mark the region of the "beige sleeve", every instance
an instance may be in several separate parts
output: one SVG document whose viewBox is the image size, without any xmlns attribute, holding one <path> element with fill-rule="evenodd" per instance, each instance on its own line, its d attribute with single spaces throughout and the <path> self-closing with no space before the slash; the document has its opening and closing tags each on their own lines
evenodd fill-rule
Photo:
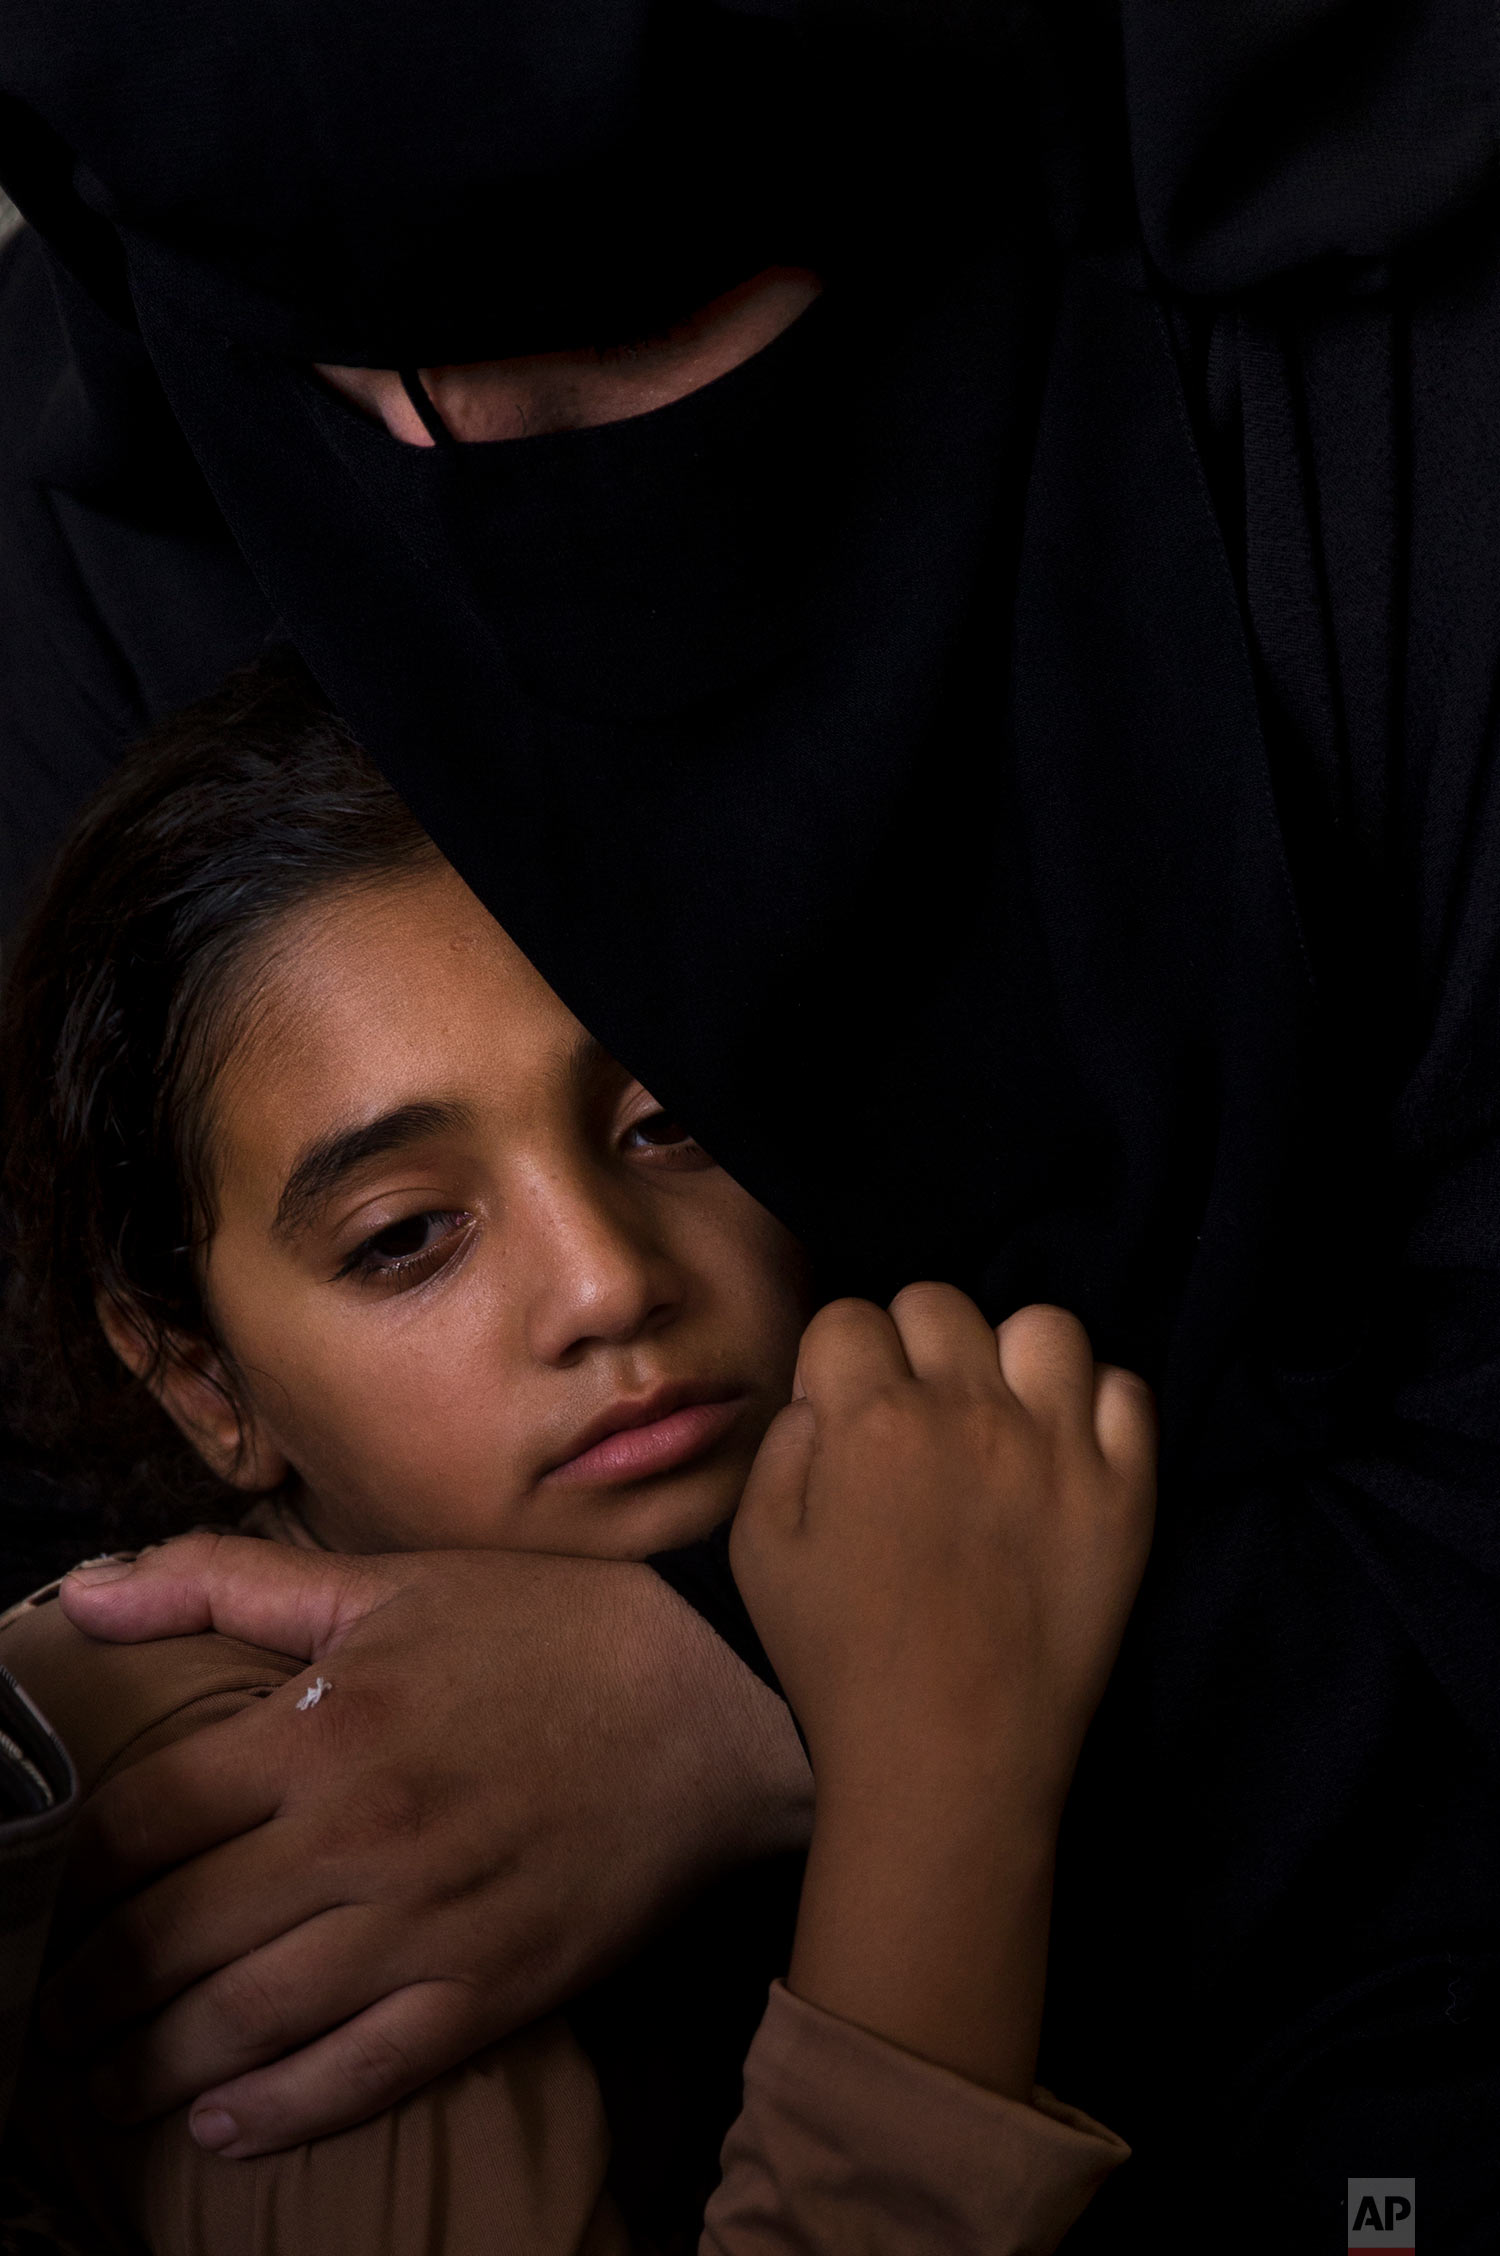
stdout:
<svg viewBox="0 0 1500 2256">
<path fill-rule="evenodd" d="M 629 2234 L 605 2188 L 610 2134 L 592 2069 L 562 2019 L 553 2017 L 497 2045 L 365 2125 L 278 2155 L 231 2163 L 202 2153 L 189 2136 L 184 2110 L 140 2132 L 107 2134 L 74 2094 L 53 2093 L 45 2110 L 75 2192 L 119 2256 L 348 2256 L 650 2256 Z M 723 2148 L 723 2180 L 707 2211 L 699 2256 L 1047 2256 L 1128 2149 L 1110 2133 L 1041 2093 L 1032 2108 L 1000 2098 L 797 1999 L 777 1984 L 747 2060 L 745 2105 Z"/>
<path fill-rule="evenodd" d="M 48 2109 L 75 2195 L 121 2255 L 146 2249 L 154 2256 L 633 2256 L 629 2239 L 604 2188 L 608 2134 L 593 2072 L 564 2022 L 554 2017 L 490 2049 L 364 2125 L 279 2154 L 242 2161 L 221 2160 L 196 2147 L 182 2110 L 139 2132 L 107 2133 L 75 2093 Z"/>
<path fill-rule="evenodd" d="M 722 2183 L 709 2204 L 699 2256 L 1024 2256 L 1047 2256 L 1129 2150 L 1115 2135 L 1039 2091 L 1031 2107 L 1000 2097 L 797 1998 L 777 1983 L 746 2061 L 744 2108 L 724 2144 Z"/>
<path fill-rule="evenodd" d="M 605 2188 L 610 2139 L 594 2073 L 564 2022 L 555 2016 L 494 2047 L 365 2125 L 282 2154 L 233 2163 L 206 2155 L 191 2141 L 183 2111 L 141 2132 L 100 2137 L 96 2119 L 53 2106 L 71 2174 L 97 2225 L 129 2226 L 121 2247 L 169 2256 L 650 2256 L 629 2234 Z M 1033 2107 L 1000 2098 L 797 1999 L 777 1983 L 746 2063 L 744 2107 L 723 2148 L 723 2181 L 709 2204 L 699 2256 L 1047 2256 L 1129 2149 L 1109 2132 L 1040 2092 Z"/>
</svg>

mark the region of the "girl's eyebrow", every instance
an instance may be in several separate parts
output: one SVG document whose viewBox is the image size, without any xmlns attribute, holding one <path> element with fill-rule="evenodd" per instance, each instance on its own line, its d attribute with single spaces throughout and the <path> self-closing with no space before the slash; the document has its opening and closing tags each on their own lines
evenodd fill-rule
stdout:
<svg viewBox="0 0 1500 2256">
<path fill-rule="evenodd" d="M 436 1100 L 404 1105 L 352 1128 L 336 1131 L 307 1145 L 299 1156 L 285 1181 L 271 1227 L 273 1239 L 292 1240 L 307 1228 L 325 1202 L 348 1176 L 370 1161 L 442 1133 L 469 1128 L 474 1123 L 471 1108 L 461 1103 Z"/>
</svg>

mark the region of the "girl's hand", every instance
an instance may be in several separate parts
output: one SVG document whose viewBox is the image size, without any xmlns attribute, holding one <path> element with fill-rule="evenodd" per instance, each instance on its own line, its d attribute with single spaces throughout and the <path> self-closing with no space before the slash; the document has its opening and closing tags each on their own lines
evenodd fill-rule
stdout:
<svg viewBox="0 0 1500 2256">
<path fill-rule="evenodd" d="M 1058 1308 L 1030 1306 L 993 1331 L 968 1297 L 947 1286 L 923 1283 L 901 1292 L 887 1315 L 866 1302 L 838 1301 L 816 1316 L 802 1342 L 795 1399 L 765 1437 L 732 1536 L 731 1563 L 771 1659 L 807 1735 L 818 1780 L 873 1789 L 913 1760 L 1003 1765 L 1046 1809 L 1060 1803 L 1114 1658 L 1149 1550 L 1154 1500 L 1154 1417 L 1149 1389 L 1129 1372 L 1096 1366 L 1082 1325 Z"/>
<path fill-rule="evenodd" d="M 795 1399 L 767 1433 L 732 1532 L 734 1574 L 809 1743 L 818 1793 L 815 1838 L 791 1981 L 805 1996 L 997 2089 L 1028 2096 L 1039 2021 L 1056 1828 L 1086 1730 L 1114 1660 L 1149 1549 L 1154 1503 L 1154 1419 L 1150 1391 L 1132 1374 L 1095 1364 L 1083 1326 L 1055 1307 L 1028 1307 L 995 1330 L 958 1290 L 930 1283 L 900 1293 L 889 1313 L 849 1300 L 824 1308 L 803 1337 Z"/>
</svg>

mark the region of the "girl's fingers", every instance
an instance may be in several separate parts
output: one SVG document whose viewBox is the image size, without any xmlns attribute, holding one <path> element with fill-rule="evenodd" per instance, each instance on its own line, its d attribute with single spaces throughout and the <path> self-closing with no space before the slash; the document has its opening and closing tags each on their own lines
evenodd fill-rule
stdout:
<svg viewBox="0 0 1500 2256">
<path fill-rule="evenodd" d="M 1049 1423 L 1068 1417 L 1091 1421 L 1095 1367 L 1091 1344 L 1084 1326 L 1070 1312 L 1043 1303 L 1020 1309 L 999 1326 L 996 1335 L 1002 1376 L 1017 1398 L 1031 1414 Z"/>
<path fill-rule="evenodd" d="M 1093 1411 L 1094 1432 L 1100 1453 L 1115 1470 L 1132 1483 L 1150 1483 L 1155 1471 L 1157 1436 L 1156 1408 L 1151 1390 L 1137 1374 L 1114 1366 L 1101 1365 L 1096 1372 Z"/>
<path fill-rule="evenodd" d="M 818 1408 L 835 1412 L 858 1403 L 867 1394 L 881 1385 L 909 1379 L 912 1374 L 895 1324 L 885 1312 L 866 1300 L 846 1299 L 830 1303 L 815 1315 L 803 1336 L 798 1358 L 797 1389 Z"/>
<path fill-rule="evenodd" d="M 737 1541 L 742 1556 L 750 1532 L 768 1521 L 779 1533 L 794 1529 L 800 1521 L 816 1435 L 815 1417 L 809 1402 L 799 1399 L 783 1409 L 771 1423 L 757 1451 L 730 1537 L 731 1563 L 735 1562 Z"/>
<path fill-rule="evenodd" d="M 302 2050 L 203 2094 L 190 2115 L 190 2128 L 198 2141 L 229 2158 L 249 2157 L 341 2131 L 383 2110 L 454 2064 L 455 1983 L 425 1980 L 393 1993 Z"/>
<path fill-rule="evenodd" d="M 913 1375 L 924 1380 L 955 1379 L 993 1390 L 1000 1375 L 996 1335 L 975 1303 L 954 1286 L 936 1282 L 919 1282 L 905 1288 L 891 1303 L 891 1316 Z"/>
</svg>

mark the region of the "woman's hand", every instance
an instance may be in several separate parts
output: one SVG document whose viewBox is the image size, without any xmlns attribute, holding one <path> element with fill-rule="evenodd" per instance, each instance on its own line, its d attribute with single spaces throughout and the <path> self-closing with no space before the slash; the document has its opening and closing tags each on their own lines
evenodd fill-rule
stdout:
<svg viewBox="0 0 1500 2256">
<path fill-rule="evenodd" d="M 1055 1835 L 1083 1738 L 1110 1671 L 1148 1554 L 1154 1503 L 1154 1420 L 1149 1390 L 1131 1374 L 1095 1365 L 1083 1327 L 1061 1310 L 1034 1306 L 993 1331 L 969 1299 L 946 1285 L 916 1285 L 899 1295 L 888 1316 L 867 1303 L 839 1302 L 820 1312 L 803 1339 L 795 1400 L 767 1433 L 733 1532 L 731 1560 L 747 1604 L 808 1740 L 817 1784 L 817 1822 L 790 1986 L 833 2011 L 1015 2097 L 1029 2096 L 1039 2021 Z"/>
<path fill-rule="evenodd" d="M 110 1907 L 50 1989 L 43 2023 L 64 2050 L 103 2053 L 121 2119 L 137 2120 L 199 2096 L 194 2131 L 217 2151 L 240 2156 L 296 2144 L 363 2119 L 575 1991 L 720 1870 L 806 1838 L 806 1768 L 784 1707 L 647 1567 L 483 1552 L 356 1558 L 306 1553 L 244 1538 L 194 1535 L 146 1553 L 127 1575 L 74 1574 L 62 1589 L 69 1618 L 93 1635 L 122 1641 L 215 1629 L 305 1660 L 333 1686 L 315 1707 L 297 1708 L 298 1684 L 139 1762 L 89 1798 L 79 1830 L 74 1908 Z"/>
</svg>

